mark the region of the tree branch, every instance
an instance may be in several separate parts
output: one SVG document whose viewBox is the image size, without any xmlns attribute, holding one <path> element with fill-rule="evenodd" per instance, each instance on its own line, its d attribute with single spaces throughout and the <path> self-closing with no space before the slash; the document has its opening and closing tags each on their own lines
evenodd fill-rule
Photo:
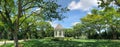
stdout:
<svg viewBox="0 0 120 47">
<path fill-rule="evenodd" d="M 7 6 L 7 2 L 8 1 L 4 0 L 5 4 L 4 6 L 5 10 L 5 14 L 7 18 L 5 18 L 9 21 L 8 22 L 12 23 L 11 19 L 10 18 L 10 14 L 9 16 L 10 12 L 10 10 L 9 12 L 6 6 Z"/>
<path fill-rule="evenodd" d="M 31 17 L 29 16 L 27 17 L 25 17 L 23 21 L 18 25 L 21 26 L 24 21 L 29 17 Z"/>
<path fill-rule="evenodd" d="M 2 14 L 2 11 L 0 11 L 1 17 L 2 15 L 3 21 L 4 19 L 6 23 L 7 22 L 7 18 Z"/>
<path fill-rule="evenodd" d="M 26 6 L 28 4 L 33 2 L 35 0 L 31 0 L 33 1 L 28 2 L 22 6 L 22 8 Z"/>
</svg>

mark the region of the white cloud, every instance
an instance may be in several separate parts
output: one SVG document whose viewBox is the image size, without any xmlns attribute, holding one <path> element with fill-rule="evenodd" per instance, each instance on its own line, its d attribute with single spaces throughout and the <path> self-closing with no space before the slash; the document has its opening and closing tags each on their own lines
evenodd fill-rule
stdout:
<svg viewBox="0 0 120 47">
<path fill-rule="evenodd" d="M 37 8 L 36 11 L 41 10 L 41 8 Z"/>
<path fill-rule="evenodd" d="M 91 9 L 92 7 L 97 6 L 99 5 L 97 3 L 99 2 L 96 0 L 81 0 L 78 2 L 73 1 L 69 4 L 68 9 L 73 10 L 82 10 L 87 11 Z"/>
<path fill-rule="evenodd" d="M 90 11 L 86 13 L 88 14 L 93 14 L 90 12 Z"/>
<path fill-rule="evenodd" d="M 40 13 L 41 8 L 37 8 L 32 12 Z"/>
<path fill-rule="evenodd" d="M 71 24 L 73 25 L 71 26 L 76 26 L 74 25 L 81 23 L 79 22 L 75 22 Z"/>
<path fill-rule="evenodd" d="M 46 21 L 48 22 L 52 25 L 51 26 L 55 28 L 57 25 L 57 23 L 56 22 Z"/>
</svg>

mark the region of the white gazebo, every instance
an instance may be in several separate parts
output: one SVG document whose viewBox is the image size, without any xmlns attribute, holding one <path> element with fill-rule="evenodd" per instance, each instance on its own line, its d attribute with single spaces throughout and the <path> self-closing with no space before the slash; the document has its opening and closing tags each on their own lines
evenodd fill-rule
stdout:
<svg viewBox="0 0 120 47">
<path fill-rule="evenodd" d="M 55 27 L 54 36 L 55 37 L 64 37 L 63 27 L 59 24 Z"/>
</svg>

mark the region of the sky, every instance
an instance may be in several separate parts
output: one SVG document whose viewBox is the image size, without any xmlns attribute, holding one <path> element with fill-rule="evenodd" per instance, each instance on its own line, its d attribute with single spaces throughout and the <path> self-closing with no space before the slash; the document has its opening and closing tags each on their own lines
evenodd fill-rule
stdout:
<svg viewBox="0 0 120 47">
<path fill-rule="evenodd" d="M 87 15 L 87 14 L 91 14 L 91 10 L 94 8 L 97 8 L 98 4 L 96 3 L 99 1 L 95 0 L 58 0 L 57 4 L 58 3 L 60 5 L 62 5 L 62 7 L 66 7 L 71 10 L 69 11 L 68 12 L 64 14 L 67 18 L 66 18 L 61 21 L 56 20 L 56 21 L 51 22 L 51 25 L 54 27 L 56 27 L 57 24 L 61 24 L 63 27 L 64 28 L 70 28 L 74 25 L 78 23 L 80 23 L 80 18 L 81 18 Z"/>
</svg>

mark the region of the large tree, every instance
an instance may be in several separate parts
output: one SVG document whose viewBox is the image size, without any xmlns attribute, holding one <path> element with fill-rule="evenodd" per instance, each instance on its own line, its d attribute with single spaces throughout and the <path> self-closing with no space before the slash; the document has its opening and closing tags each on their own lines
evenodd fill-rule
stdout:
<svg viewBox="0 0 120 47">
<path fill-rule="evenodd" d="M 35 16 L 42 17 L 39 19 L 43 18 L 45 20 L 50 20 L 59 19 L 59 20 L 63 18 L 64 18 L 61 12 L 65 12 L 66 11 L 66 7 L 64 10 L 64 8 L 60 8 L 60 4 L 59 6 L 54 0 L 0 0 L 0 16 L 2 17 L 1 20 L 2 18 L 2 23 L 6 24 L 8 27 L 10 32 L 12 32 L 14 40 L 15 45 L 13 46 L 18 47 L 18 40 L 17 36 L 20 28 L 19 28 L 22 24 L 22 22 L 23 24 L 25 20 L 31 16 Z M 21 21 L 19 20 L 23 17 L 26 17 Z M 35 9 L 40 9 L 37 11 L 35 11 Z"/>
</svg>

